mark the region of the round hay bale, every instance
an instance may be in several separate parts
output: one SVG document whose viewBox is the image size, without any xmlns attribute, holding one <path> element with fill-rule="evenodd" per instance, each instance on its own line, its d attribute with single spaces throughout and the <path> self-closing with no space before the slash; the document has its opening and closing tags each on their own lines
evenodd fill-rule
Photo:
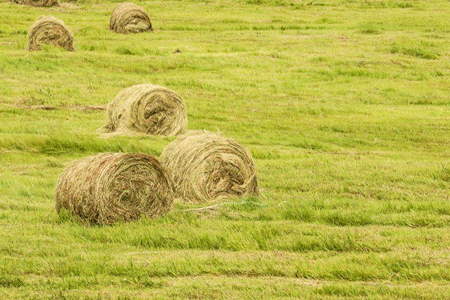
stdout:
<svg viewBox="0 0 450 300">
<path fill-rule="evenodd" d="M 64 170 L 58 181 L 56 191 L 56 209 L 58 214 L 63 207 L 76 216 L 93 224 L 110 224 L 120 220 L 127 221 L 138 219 L 142 215 L 156 217 L 168 212 L 173 201 L 173 184 L 159 161 L 150 156 L 142 154 L 107 153 L 84 158 L 73 163 Z"/>
<path fill-rule="evenodd" d="M 110 29 L 118 33 L 137 33 L 145 31 L 153 31 L 152 25 L 150 19 L 148 15 L 143 8 L 138 6 L 133 3 L 125 2 L 117 5 L 114 9 L 111 16 L 110 23 Z"/>
<path fill-rule="evenodd" d="M 41 50 L 42 44 L 50 44 L 61 47 L 69 51 L 75 51 L 73 44 L 73 36 L 72 34 L 65 25 L 63 21 L 54 17 L 50 16 L 42 16 L 33 24 L 29 31 L 29 51 Z"/>
<path fill-rule="evenodd" d="M 180 136 L 165 148 L 160 158 L 163 165 L 168 171 L 174 183 L 176 197 L 182 197 L 185 201 L 204 202 L 224 197 L 250 195 L 258 195 L 258 186 L 255 165 L 250 153 L 241 145 L 231 139 L 228 139 L 220 135 L 205 131 L 190 131 Z"/>
<path fill-rule="evenodd" d="M 39 7 L 47 7 L 58 6 L 60 5 L 58 1 L 59 0 L 13 0 L 14 2 L 19 4 L 24 5 Z"/>
<path fill-rule="evenodd" d="M 129 87 L 122 90 L 118 94 L 108 106 L 109 122 L 103 129 L 103 131 L 110 132 L 115 132 L 121 134 L 132 132 L 142 132 L 151 135 L 158 135 L 173 136 L 186 131 L 187 123 L 187 113 L 184 101 L 178 94 L 163 87 L 150 84 L 143 84 Z"/>
</svg>

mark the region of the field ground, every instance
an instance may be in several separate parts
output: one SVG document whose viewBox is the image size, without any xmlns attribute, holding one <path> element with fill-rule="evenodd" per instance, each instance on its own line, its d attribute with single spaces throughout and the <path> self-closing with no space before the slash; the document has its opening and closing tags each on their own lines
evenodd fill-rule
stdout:
<svg viewBox="0 0 450 300">
<path fill-rule="evenodd" d="M 121 36 L 108 30 L 110 13 L 116 2 L 81 0 L 56 8 L 32 8 L 0 0 L 0 299 L 133 299 L 137 298 L 226 299 L 448 299 L 450 294 L 450 34 L 449 1 L 355 0 L 272 0 L 136 1 L 149 12 L 155 32 Z M 205 206 L 177 202 L 169 214 L 157 220 L 147 219 L 104 227 L 86 227 L 65 214 L 56 215 L 54 195 L 56 180 L 66 165 L 75 159 L 102 152 L 143 152 L 158 156 L 172 138 L 139 136 L 102 139 L 95 131 L 106 123 L 106 111 L 93 108 L 105 106 L 122 88 L 141 83 L 153 83 L 170 88 L 185 98 L 190 129 L 219 131 L 243 144 L 254 154 L 262 195 L 257 198 L 231 199 L 213 209 L 194 211 L 188 209 Z M 76 52 L 70 53 L 51 47 L 33 53 L 27 52 L 27 30 L 40 15 L 58 16 L 74 32 Z"/>
</svg>

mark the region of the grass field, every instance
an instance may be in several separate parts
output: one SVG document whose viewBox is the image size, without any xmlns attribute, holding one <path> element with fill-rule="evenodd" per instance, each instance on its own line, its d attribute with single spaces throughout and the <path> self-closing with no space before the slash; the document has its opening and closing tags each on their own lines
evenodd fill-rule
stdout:
<svg viewBox="0 0 450 300">
<path fill-rule="evenodd" d="M 108 30 L 110 13 L 117 3 L 97 0 L 81 0 L 56 8 L 32 8 L 0 0 L 0 299 L 405 299 L 450 299 L 450 26 L 448 1 L 394 0 L 271 0 L 135 1 L 149 12 L 155 32 L 121 36 Z M 106 111 L 90 108 L 107 105 L 122 88 L 141 83 L 154 83 L 176 91 L 187 103 L 189 128 L 218 131 L 248 147 L 255 160 L 262 195 L 258 198 L 231 199 L 206 205 L 224 204 L 211 209 L 191 210 L 205 206 L 176 202 L 170 214 L 156 220 L 148 219 L 102 227 L 85 227 L 66 214 L 56 215 L 54 195 L 55 184 L 64 167 L 73 160 L 101 152 L 143 152 L 158 156 L 172 138 L 143 136 L 102 138 L 94 131 L 107 123 Z M 61 18 L 74 33 L 77 52 L 68 52 L 48 46 L 39 52 L 27 52 L 27 30 L 41 14 Z"/>
</svg>

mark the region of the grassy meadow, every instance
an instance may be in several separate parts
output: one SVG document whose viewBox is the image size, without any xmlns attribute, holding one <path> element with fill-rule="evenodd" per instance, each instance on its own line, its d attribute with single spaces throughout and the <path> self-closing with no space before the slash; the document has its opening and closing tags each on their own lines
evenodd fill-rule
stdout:
<svg viewBox="0 0 450 300">
<path fill-rule="evenodd" d="M 80 0 L 55 8 L 34 8 L 0 0 L 0 299 L 449 299 L 450 287 L 450 2 L 443 0 L 180 0 L 133 1 L 149 13 L 155 32 L 130 35 L 116 34 L 108 30 L 110 13 L 118 1 Z M 136 222 L 86 227 L 67 214 L 56 215 L 54 198 L 55 184 L 64 167 L 76 159 L 102 152 L 144 152 L 157 157 L 173 138 L 144 136 L 101 138 L 95 131 L 108 122 L 105 107 L 122 88 L 141 83 L 153 83 L 172 89 L 186 100 L 189 129 L 206 129 L 235 139 L 251 151 L 257 167 L 261 196 L 197 205 L 176 201 L 171 212 L 157 220 L 142 218 Z M 27 31 L 40 15 L 52 15 L 63 20 L 73 33 L 76 52 L 68 52 L 49 46 L 38 52 L 28 52 Z"/>
</svg>

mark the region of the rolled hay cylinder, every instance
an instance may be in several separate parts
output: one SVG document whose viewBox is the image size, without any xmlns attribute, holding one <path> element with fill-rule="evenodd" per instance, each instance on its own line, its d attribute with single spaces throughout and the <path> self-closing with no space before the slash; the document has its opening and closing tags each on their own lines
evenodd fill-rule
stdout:
<svg viewBox="0 0 450 300">
<path fill-rule="evenodd" d="M 190 131 L 180 136 L 165 148 L 160 158 L 161 162 L 168 172 L 171 177 L 175 187 L 175 196 L 181 198 L 185 201 L 202 202 L 227 197 L 250 195 L 258 196 L 258 185 L 256 172 L 254 162 L 250 154 L 243 146 L 231 139 L 226 138 L 220 135 L 206 131 Z"/>
<path fill-rule="evenodd" d="M 58 6 L 60 5 L 58 1 L 59 0 L 13 0 L 13 2 L 23 5 L 33 6 L 38 7 L 47 7 Z"/>
<path fill-rule="evenodd" d="M 186 131 L 187 123 L 187 113 L 184 101 L 179 95 L 172 91 L 160 86 L 149 84 L 141 84 L 122 89 L 108 106 L 109 122 L 101 131 L 106 132 L 114 132 L 120 134 L 124 134 L 132 132 L 142 132 L 151 135 L 157 135 L 174 136 Z"/>
<path fill-rule="evenodd" d="M 64 170 L 58 181 L 56 191 L 56 209 L 59 214 L 63 207 L 79 218 L 92 224 L 111 224 L 119 220 L 126 221 L 135 220 L 144 215 L 155 218 L 169 211 L 174 199 L 173 185 L 167 173 L 158 160 L 145 154 L 107 153 L 84 158 L 74 162 Z"/>
<path fill-rule="evenodd" d="M 118 33 L 137 33 L 145 31 L 153 31 L 152 25 L 150 19 L 148 15 L 143 8 L 138 6 L 133 3 L 125 2 L 117 5 L 114 9 L 111 16 L 110 23 L 110 29 Z"/>
<path fill-rule="evenodd" d="M 65 25 L 63 21 L 57 18 L 50 16 L 42 16 L 33 24 L 29 31 L 29 50 L 32 51 L 41 50 L 43 44 L 49 44 L 60 47 L 69 51 L 75 51 L 73 44 L 73 35 Z"/>
</svg>

